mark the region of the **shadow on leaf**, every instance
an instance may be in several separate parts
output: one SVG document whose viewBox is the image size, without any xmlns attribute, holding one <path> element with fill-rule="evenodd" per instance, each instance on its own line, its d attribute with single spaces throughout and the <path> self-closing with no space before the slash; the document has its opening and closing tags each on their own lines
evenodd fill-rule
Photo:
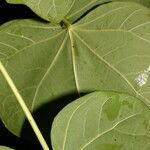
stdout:
<svg viewBox="0 0 150 150">
<path fill-rule="evenodd" d="M 71 93 L 73 94 L 66 95 L 56 99 L 40 107 L 40 108 L 33 112 L 33 116 L 37 124 L 41 131 L 49 146 L 51 147 L 50 134 L 51 129 L 52 125 L 52 123 L 55 117 L 66 105 L 79 97 L 77 93 Z M 38 145 L 38 141 L 36 137 L 27 120 L 26 119 L 22 128 L 21 137 L 35 141 Z M 81 96 L 85 95 L 86 94 L 81 94 Z M 41 147 L 40 149 L 42 149 Z"/>
</svg>

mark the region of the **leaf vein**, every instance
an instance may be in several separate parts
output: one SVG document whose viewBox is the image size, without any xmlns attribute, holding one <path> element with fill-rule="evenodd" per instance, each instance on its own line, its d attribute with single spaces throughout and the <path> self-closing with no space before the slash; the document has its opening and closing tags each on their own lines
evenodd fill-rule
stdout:
<svg viewBox="0 0 150 150">
<path fill-rule="evenodd" d="M 66 129 L 64 136 L 63 146 L 63 150 L 65 150 L 65 148 L 67 137 L 68 133 L 67 135 L 69 128 L 70 124 L 74 114 L 76 113 L 79 108 L 88 102 L 88 100 L 89 100 L 94 96 L 90 96 L 87 100 L 83 102 L 78 106 L 77 107 L 71 114 L 67 124 Z"/>
<path fill-rule="evenodd" d="M 15 34 L 7 32 L 4 32 L 7 34 L 12 36 L 19 37 L 23 39 L 25 39 L 33 43 L 35 43 L 35 41 L 30 38 L 27 37 L 23 35 L 22 36 Z"/>
<path fill-rule="evenodd" d="M 91 5 L 97 1 L 98 0 L 95 0 L 91 2 L 86 5 L 81 9 L 77 11 L 76 12 L 71 14 L 68 18 L 70 18 L 77 14 L 83 10 L 87 8 L 86 7 L 90 6 Z M 75 1 L 76 0 L 74 0 L 74 1 Z"/>
<path fill-rule="evenodd" d="M 87 25 L 88 24 L 92 23 L 99 19 L 104 17 L 112 13 L 113 12 L 115 12 L 122 9 L 129 8 L 132 6 L 122 6 L 124 7 L 119 7 L 111 10 L 107 12 L 92 20 L 88 22 L 84 23 L 80 25 L 76 25 L 76 27 L 83 26 Z"/>
<path fill-rule="evenodd" d="M 143 11 L 143 9 L 138 9 L 134 11 L 129 15 L 128 16 L 121 24 L 119 28 L 120 30 L 126 22 L 136 13 L 140 11 Z"/>
<path fill-rule="evenodd" d="M 68 34 L 66 32 L 66 35 L 61 45 L 60 46 L 60 47 L 57 52 L 53 60 L 46 71 L 44 75 L 37 86 L 33 100 L 31 107 L 32 112 L 35 104 L 36 99 L 39 89 L 41 86 L 46 77 L 51 69 L 58 58 L 59 55 L 61 51 L 62 50 L 67 38 Z"/>
<path fill-rule="evenodd" d="M 115 128 L 120 124 L 127 120 L 136 116 L 140 115 L 140 113 L 136 113 L 136 114 L 131 115 L 121 120 L 117 123 L 111 128 L 101 133 L 100 133 L 87 143 L 81 148 L 81 150 L 85 149 L 87 146 L 93 142 L 98 138 L 109 132 Z"/>
<path fill-rule="evenodd" d="M 62 34 L 64 31 L 60 32 L 53 36 L 49 38 L 47 38 L 43 40 L 37 42 L 25 47 L 24 48 L 9 56 L 8 59 L 12 58 L 14 56 L 19 53 L 20 53 L 28 48 L 29 48 L 38 44 L 41 43 L 51 40 Z"/>
<path fill-rule="evenodd" d="M 73 38 L 70 30 L 69 29 L 69 34 L 71 43 L 72 55 L 72 60 L 73 68 L 74 78 L 76 86 L 76 87 L 78 94 L 79 96 L 80 94 L 79 95 L 80 92 L 79 85 L 77 73 L 76 66 L 75 56 L 74 51 L 75 51 L 74 48 Z"/>
<path fill-rule="evenodd" d="M 19 51 L 17 48 L 9 44 L 2 42 L 0 42 L 0 44 L 1 44 L 10 48 L 16 51 Z"/>
<path fill-rule="evenodd" d="M 109 67 L 114 71 L 120 76 L 124 79 L 124 82 L 125 80 L 135 93 L 139 95 L 139 94 L 130 82 L 123 74 L 108 62 L 95 52 L 84 40 L 80 38 L 80 37 L 77 33 L 73 32 L 84 45 L 97 57 Z"/>
</svg>

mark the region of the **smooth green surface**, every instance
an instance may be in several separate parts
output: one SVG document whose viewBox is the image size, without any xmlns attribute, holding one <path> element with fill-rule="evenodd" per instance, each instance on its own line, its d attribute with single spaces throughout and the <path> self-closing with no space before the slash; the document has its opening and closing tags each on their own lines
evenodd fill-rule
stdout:
<svg viewBox="0 0 150 150">
<path fill-rule="evenodd" d="M 150 69 L 150 10 L 137 4 L 127 3 L 110 3 L 100 7 L 90 13 L 83 19 L 75 24 L 70 26 L 68 29 L 60 26 L 47 23 L 38 22 L 31 20 L 21 20 L 11 22 L 0 27 L 0 59 L 11 77 L 31 112 L 35 111 L 44 105 L 68 95 L 75 93 L 76 94 L 84 93 L 99 90 L 110 90 L 128 93 L 138 97 L 148 105 L 150 102 L 149 98 L 150 94 L 150 83 L 149 79 Z M 21 135 L 20 134 L 24 120 L 24 115 L 13 94 L 1 74 L 0 75 L 0 115 L 6 127 L 12 132 L 17 135 Z M 113 115 L 118 112 L 117 109 L 116 111 Z"/>
<path fill-rule="evenodd" d="M 129 1 L 127 2 L 136 2 L 141 4 L 147 7 L 150 7 L 150 1 L 148 0 L 110 0 L 112 1 L 116 1 L 125 2 Z"/>
<path fill-rule="evenodd" d="M 0 146 L 0 150 L 14 150 L 10 148 L 9 147 L 1 146 Z"/>
<path fill-rule="evenodd" d="M 149 108 L 145 105 L 139 100 L 135 98 L 128 95 L 111 92 L 94 92 L 79 99 L 66 106 L 57 116 L 54 121 L 51 134 L 53 150 L 150 150 L 150 120 L 149 118 L 150 114 Z"/>
<path fill-rule="evenodd" d="M 9 3 L 20 4 L 24 4 L 28 6 L 30 8 L 37 14 L 44 19 L 46 19 L 46 20 L 58 23 L 62 21 L 64 18 L 64 17 L 68 19 L 71 22 L 73 22 L 83 15 L 84 13 L 93 7 L 97 5 L 112 1 L 119 1 L 123 2 L 126 1 L 133 2 L 137 2 L 144 5 L 148 7 L 150 7 L 150 3 L 149 0 L 79 0 L 81 1 L 77 0 L 5 0 Z"/>
</svg>

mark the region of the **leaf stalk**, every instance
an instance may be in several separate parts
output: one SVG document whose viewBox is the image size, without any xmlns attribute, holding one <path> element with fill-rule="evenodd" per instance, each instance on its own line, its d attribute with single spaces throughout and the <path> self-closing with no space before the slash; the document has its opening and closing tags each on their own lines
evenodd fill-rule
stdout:
<svg viewBox="0 0 150 150">
<path fill-rule="evenodd" d="M 31 113 L 27 107 L 22 97 L 16 87 L 13 81 L 9 75 L 7 71 L 3 65 L 1 61 L 0 62 L 0 71 L 4 77 L 10 87 L 14 94 L 17 100 L 26 116 L 29 122 L 37 137 L 43 149 L 44 150 L 49 150 L 49 148 L 45 140 L 38 127 L 32 115 L 31 114 Z"/>
<path fill-rule="evenodd" d="M 65 18 L 62 20 L 64 24 L 68 27 L 71 26 L 71 23 Z"/>
</svg>

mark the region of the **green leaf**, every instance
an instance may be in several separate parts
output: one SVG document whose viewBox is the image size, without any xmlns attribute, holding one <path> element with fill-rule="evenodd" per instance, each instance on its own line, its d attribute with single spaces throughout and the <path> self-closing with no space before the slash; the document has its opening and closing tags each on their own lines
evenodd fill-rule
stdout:
<svg viewBox="0 0 150 150">
<path fill-rule="evenodd" d="M 89 10 L 93 7 L 97 5 L 102 4 L 108 2 L 110 2 L 110 0 L 88 0 L 81 1 L 77 0 L 66 0 L 68 1 L 62 0 L 40 0 L 5 0 L 9 3 L 20 4 L 24 4 L 28 6 L 30 8 L 37 14 L 44 19 L 46 19 L 46 20 L 58 23 L 62 21 L 64 18 L 65 17 L 71 22 L 73 22 L 83 15 L 85 12 Z M 137 2 L 149 7 L 150 5 L 150 4 L 149 0 L 111 0 L 112 1 L 124 1 Z"/>
<path fill-rule="evenodd" d="M 67 14 L 70 10 L 74 4 L 75 0 L 69 0 L 65 1 L 59 0 L 31 0 L 33 1 L 29 0 L 7 0 L 7 2 L 14 3 L 19 3 L 19 4 L 21 3 L 27 5 L 29 7 L 37 14 L 41 17 L 49 21 L 51 21 L 59 23 Z"/>
<path fill-rule="evenodd" d="M 74 22 L 75 21 L 84 14 L 84 13 L 92 8 L 97 5 L 102 4 L 108 1 L 109 0 L 85 0 L 83 1 L 75 0 L 75 2 L 72 8 L 68 13 L 66 16 L 66 17 L 70 22 Z"/>
<path fill-rule="evenodd" d="M 54 120 L 51 134 L 53 150 L 98 150 L 131 150 L 129 149 L 136 150 L 146 150 L 150 149 L 150 122 L 149 118 L 150 114 L 149 108 L 140 101 L 140 100 L 128 95 L 111 92 L 94 92 L 79 99 L 73 102 L 64 108 L 57 116 Z"/>
<path fill-rule="evenodd" d="M 29 7 L 37 14 L 41 17 L 47 20 L 52 21 L 57 23 L 61 22 L 64 18 L 66 16 L 70 21 L 71 22 L 75 21 L 79 17 L 88 10 L 94 6 L 98 4 L 100 4 L 107 1 L 108 0 L 92 0 L 94 1 L 88 0 L 81 1 L 75 0 L 69 0 L 65 1 L 59 0 L 48 0 L 50 1 L 44 0 L 11 0 L 7 0 L 7 2 L 12 3 L 19 4 L 21 3 L 26 5 Z"/>
<path fill-rule="evenodd" d="M 9 3 L 16 4 L 23 4 L 24 3 L 23 0 L 5 0 Z"/>
<path fill-rule="evenodd" d="M 38 22 L 31 20 L 20 20 L 11 22 L 0 27 L 0 59 L 11 77 L 31 112 L 35 111 L 41 107 L 64 96 L 74 93 L 78 95 L 97 90 L 110 90 L 128 93 L 139 98 L 148 105 L 150 104 L 149 95 L 150 97 L 150 83 L 149 79 L 150 69 L 150 18 L 150 10 L 137 4 L 131 3 L 114 3 L 110 3 L 97 8 L 90 13 L 81 20 L 74 24 L 66 28 L 55 24 Z M 24 115 L 13 94 L 2 75 L 0 73 L 0 115 L 7 128 L 16 135 L 20 135 L 21 130 L 24 122 Z M 47 120 L 47 124 L 49 124 L 49 120 Z"/>
<path fill-rule="evenodd" d="M 0 146 L 0 150 L 14 150 L 10 148 L 9 147 L 1 146 Z"/>
<path fill-rule="evenodd" d="M 150 1 L 148 0 L 88 0 L 80 1 L 76 0 L 72 8 L 68 13 L 66 17 L 66 18 L 72 22 L 73 22 L 83 15 L 84 13 L 92 8 L 97 5 L 101 5 L 100 4 L 102 5 L 108 2 L 113 1 L 111 2 L 117 1 L 126 2 L 124 1 L 129 2 L 136 2 L 148 7 L 150 7 Z"/>
<path fill-rule="evenodd" d="M 150 1 L 148 0 L 110 0 L 113 1 L 119 1 L 126 2 L 124 1 L 132 2 L 136 2 L 141 4 L 147 7 L 150 7 Z"/>
</svg>

